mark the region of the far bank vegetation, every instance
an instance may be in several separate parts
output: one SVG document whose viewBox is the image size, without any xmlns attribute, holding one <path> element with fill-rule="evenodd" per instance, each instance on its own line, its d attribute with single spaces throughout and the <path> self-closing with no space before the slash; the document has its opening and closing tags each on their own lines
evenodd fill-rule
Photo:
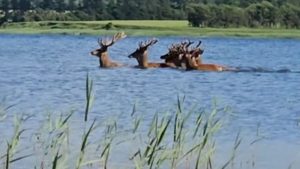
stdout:
<svg viewBox="0 0 300 169">
<path fill-rule="evenodd" d="M 83 21 L 106 20 L 188 20 L 190 25 L 196 27 L 208 27 L 225 28 L 230 27 L 277 28 L 300 28 L 300 1 L 296 0 L 191 0 L 187 1 L 183 0 L 106 0 L 19 0 L 0 0 L 0 25 L 6 22 L 20 22 L 43 21 Z"/>
</svg>

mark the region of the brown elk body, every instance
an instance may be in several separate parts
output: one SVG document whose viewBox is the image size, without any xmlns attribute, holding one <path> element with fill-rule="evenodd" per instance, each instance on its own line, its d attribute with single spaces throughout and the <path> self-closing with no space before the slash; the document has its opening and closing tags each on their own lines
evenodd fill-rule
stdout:
<svg viewBox="0 0 300 169">
<path fill-rule="evenodd" d="M 127 57 L 131 58 L 135 58 L 137 60 L 138 64 L 137 68 L 144 68 L 142 69 L 149 68 L 159 68 L 168 67 L 168 65 L 164 63 L 158 63 L 148 62 L 148 47 L 153 45 L 159 41 L 155 39 L 153 39 L 145 42 L 144 43 L 142 42 L 139 43 L 139 48 L 134 52 L 132 53 Z"/>
<path fill-rule="evenodd" d="M 197 59 L 198 56 L 196 54 L 196 56 L 192 54 L 186 54 L 185 57 L 187 60 L 187 66 L 188 64 L 187 68 L 188 70 L 192 70 L 209 71 L 226 71 L 230 69 L 226 67 L 221 65 L 213 64 L 208 64 L 200 63 L 200 65 Z"/>
<path fill-rule="evenodd" d="M 91 55 L 95 56 L 99 58 L 99 61 L 100 67 L 105 68 L 109 68 L 118 67 L 122 66 L 122 64 L 115 62 L 111 61 L 108 51 L 108 47 L 112 46 L 115 42 L 126 37 L 126 35 L 122 32 L 115 34 L 112 39 L 108 39 L 102 40 L 104 39 L 98 39 L 98 43 L 100 47 L 100 48 L 95 50 L 91 52 Z"/>
</svg>

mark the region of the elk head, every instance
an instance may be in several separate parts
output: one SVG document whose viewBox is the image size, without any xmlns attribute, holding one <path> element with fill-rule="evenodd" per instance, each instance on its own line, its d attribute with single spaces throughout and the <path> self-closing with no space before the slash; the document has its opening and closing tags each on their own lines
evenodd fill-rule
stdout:
<svg viewBox="0 0 300 169">
<path fill-rule="evenodd" d="M 96 57 L 101 57 L 101 54 L 105 53 L 106 52 L 107 52 L 108 47 L 112 46 L 115 42 L 126 37 L 125 33 L 123 32 L 118 32 L 120 33 L 116 33 L 112 38 L 112 39 L 107 38 L 103 39 L 102 38 L 100 39 L 99 37 L 98 42 L 98 43 L 100 47 L 100 48 L 95 50 L 91 52 L 91 55 L 98 56 Z"/>
<path fill-rule="evenodd" d="M 188 52 L 189 50 L 189 46 L 193 44 L 194 42 L 187 40 L 188 41 L 183 41 L 179 44 L 172 44 L 170 48 L 169 46 L 169 52 L 167 54 L 163 55 L 159 58 L 164 59 L 165 59 L 166 64 L 167 64 L 172 67 L 181 67 L 182 65 L 182 60 L 184 56 L 184 54 Z"/>
<path fill-rule="evenodd" d="M 194 57 L 198 64 L 201 64 L 202 63 L 202 59 L 201 56 L 204 52 L 204 49 L 200 48 L 200 46 L 202 42 L 200 40 L 197 45 L 191 49 L 188 53 L 192 55 Z"/>
<path fill-rule="evenodd" d="M 148 47 L 153 45 L 157 43 L 159 41 L 156 39 L 150 39 L 152 40 L 148 40 L 144 42 L 140 42 L 138 47 L 135 52 L 134 52 L 127 56 L 130 58 L 136 58 L 136 59 L 138 63 L 138 67 L 142 68 L 146 68 L 151 67 L 150 63 L 148 63 L 148 55 L 147 51 Z"/>
<path fill-rule="evenodd" d="M 140 42 L 139 45 L 139 46 L 136 50 L 136 51 L 127 56 L 130 58 L 136 58 L 138 60 L 142 59 L 140 58 L 147 55 L 147 51 L 148 47 L 153 45 L 157 43 L 159 41 L 156 39 L 150 39 L 152 40 L 148 40 L 144 42 Z"/>
<path fill-rule="evenodd" d="M 115 42 L 126 37 L 125 33 L 123 32 L 118 32 L 120 33 L 116 33 L 110 40 L 109 38 L 101 39 L 99 37 L 98 42 L 100 48 L 95 50 L 91 52 L 91 55 L 95 56 L 99 58 L 100 66 L 101 67 L 111 67 L 117 64 L 111 64 L 108 54 L 108 47 L 112 46 Z"/>
</svg>

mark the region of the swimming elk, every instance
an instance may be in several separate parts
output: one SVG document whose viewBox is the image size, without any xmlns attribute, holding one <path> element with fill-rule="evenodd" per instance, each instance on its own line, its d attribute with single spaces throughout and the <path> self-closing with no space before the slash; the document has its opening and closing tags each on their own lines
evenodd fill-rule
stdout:
<svg viewBox="0 0 300 169">
<path fill-rule="evenodd" d="M 184 41 L 179 44 L 172 44 L 170 48 L 168 53 L 160 57 L 161 59 L 165 59 L 165 63 L 169 66 L 175 68 L 180 68 L 187 69 L 187 63 L 188 61 L 184 55 L 194 53 L 194 55 L 198 55 L 197 56 L 195 59 L 196 62 L 200 64 L 202 62 L 201 57 L 202 53 L 203 55 L 204 50 L 200 48 L 201 42 L 200 40 L 197 45 L 191 49 L 190 48 L 190 47 L 194 42 L 187 40 L 189 41 Z"/>
<path fill-rule="evenodd" d="M 201 62 L 199 62 L 199 55 L 197 50 L 192 53 L 187 53 L 183 56 L 186 58 L 187 62 L 187 70 L 192 70 L 209 71 L 227 71 L 231 70 L 231 68 L 224 66 L 216 64 L 205 64 Z"/>
<path fill-rule="evenodd" d="M 112 61 L 111 60 L 108 53 L 108 47 L 112 46 L 115 42 L 126 37 L 125 33 L 123 32 L 118 32 L 120 33 L 116 33 L 112 38 L 113 39 L 104 38 L 106 39 L 98 39 L 98 43 L 100 47 L 100 48 L 95 50 L 91 52 L 91 55 L 95 56 L 99 58 L 100 67 L 106 68 L 119 67 L 123 65 Z"/>
<path fill-rule="evenodd" d="M 157 43 L 158 41 L 157 39 L 154 39 L 143 42 L 140 42 L 138 47 L 135 52 L 132 53 L 127 57 L 131 58 L 135 58 L 137 60 L 138 64 L 138 66 L 136 67 L 143 68 L 152 68 L 165 67 L 169 67 L 164 63 L 156 63 L 148 62 L 148 47 L 153 45 Z"/>
</svg>

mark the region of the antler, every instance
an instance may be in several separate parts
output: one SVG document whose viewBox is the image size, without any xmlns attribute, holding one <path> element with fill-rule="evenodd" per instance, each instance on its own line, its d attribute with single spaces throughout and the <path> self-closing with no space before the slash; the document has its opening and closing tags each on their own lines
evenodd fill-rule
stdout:
<svg viewBox="0 0 300 169">
<path fill-rule="evenodd" d="M 184 41 L 180 42 L 182 43 L 176 44 L 172 44 L 170 48 L 169 46 L 169 52 L 175 52 L 180 54 L 181 53 L 189 52 L 187 51 L 190 49 L 188 49 L 190 45 L 191 45 L 195 42 L 189 41 L 191 40 L 188 40 Z"/>
<path fill-rule="evenodd" d="M 200 39 L 198 43 L 196 46 L 197 49 L 201 44 L 202 42 Z"/>
<path fill-rule="evenodd" d="M 156 39 L 150 39 L 152 40 L 148 40 L 144 42 L 140 42 L 139 45 L 140 48 L 147 48 L 152 45 L 153 45 L 159 41 Z"/>
<path fill-rule="evenodd" d="M 201 41 L 200 39 L 198 43 L 190 52 L 192 55 L 192 56 L 197 57 L 199 57 L 199 55 L 203 54 L 204 50 L 204 48 L 203 50 L 200 46 L 202 42 Z"/>
<path fill-rule="evenodd" d="M 182 46 L 187 49 L 189 49 L 187 48 L 195 42 L 188 40 L 187 40 L 185 42 L 181 42 Z"/>
<path fill-rule="evenodd" d="M 198 44 L 194 47 L 191 49 L 190 53 L 193 53 L 195 51 L 203 51 L 200 47 L 200 46 L 202 42 L 203 41 L 199 40 Z"/>
<path fill-rule="evenodd" d="M 106 47 L 111 46 L 117 41 L 126 37 L 127 35 L 123 32 L 119 32 L 115 34 L 111 40 L 107 38 L 103 39 L 105 40 L 99 38 L 98 41 L 99 45 L 103 47 L 104 46 Z"/>
</svg>

